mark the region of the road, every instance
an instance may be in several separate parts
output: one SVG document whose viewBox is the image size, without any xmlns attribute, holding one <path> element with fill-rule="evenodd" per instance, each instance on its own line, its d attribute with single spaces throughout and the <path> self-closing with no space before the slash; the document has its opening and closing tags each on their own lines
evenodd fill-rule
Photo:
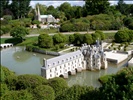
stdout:
<svg viewBox="0 0 133 100">
<path fill-rule="evenodd" d="M 103 31 L 103 33 L 114 33 L 118 31 L 116 30 L 111 30 L 107 31 Z M 29 34 L 31 35 L 27 35 L 26 37 L 30 37 L 39 36 L 41 34 Z M 62 34 L 73 34 L 77 32 L 75 32 L 62 32 Z M 1 36 L 1 38 L 12 38 L 12 36 Z M 88 33 L 92 34 L 93 33 L 96 31 L 89 31 Z M 77 33 L 84 34 L 88 32 L 86 32 L 79 32 Z M 51 35 L 51 36 L 55 34 L 58 34 L 56 33 L 52 33 L 48 34 Z"/>
</svg>

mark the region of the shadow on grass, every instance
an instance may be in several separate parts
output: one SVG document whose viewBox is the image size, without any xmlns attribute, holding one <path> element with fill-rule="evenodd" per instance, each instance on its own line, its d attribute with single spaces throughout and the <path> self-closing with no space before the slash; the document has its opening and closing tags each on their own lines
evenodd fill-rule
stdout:
<svg viewBox="0 0 133 100">
<path fill-rule="evenodd" d="M 6 39 L 5 42 L 6 43 L 13 43 L 14 45 L 18 45 L 17 44 L 22 42 L 21 39 L 17 38 L 8 38 L 10 39 Z"/>
</svg>

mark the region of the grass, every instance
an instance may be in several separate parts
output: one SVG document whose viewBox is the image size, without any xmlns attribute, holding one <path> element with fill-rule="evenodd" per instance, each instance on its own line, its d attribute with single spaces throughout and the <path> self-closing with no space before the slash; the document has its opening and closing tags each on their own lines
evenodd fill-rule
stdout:
<svg viewBox="0 0 133 100">
<path fill-rule="evenodd" d="M 12 44 L 22 46 L 26 45 L 37 42 L 38 38 L 37 36 L 33 37 L 26 37 L 26 40 L 22 42 L 21 43 L 20 39 L 16 38 L 1 38 L 1 44 L 4 43 L 14 43 Z"/>
<path fill-rule="evenodd" d="M 52 33 L 58 33 L 58 30 L 56 29 L 31 29 L 30 27 L 29 32 L 31 34 L 38 34 L 49 33 L 47 34 Z"/>
<path fill-rule="evenodd" d="M 109 39 L 114 39 L 114 37 L 115 33 L 113 32 L 111 33 L 104 33 L 106 38 Z"/>
</svg>

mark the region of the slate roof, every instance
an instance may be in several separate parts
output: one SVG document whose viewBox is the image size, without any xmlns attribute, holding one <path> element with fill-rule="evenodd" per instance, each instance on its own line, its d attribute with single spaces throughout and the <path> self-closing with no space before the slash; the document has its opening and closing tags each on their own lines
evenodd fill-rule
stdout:
<svg viewBox="0 0 133 100">
<path fill-rule="evenodd" d="M 75 59 L 80 58 L 78 57 L 83 57 L 83 55 L 81 51 L 79 50 L 74 52 L 69 53 L 56 57 L 52 58 L 47 60 L 47 64 L 44 66 L 42 67 L 45 67 L 47 69 L 54 67 L 58 65 L 60 65 L 64 63 L 66 63 Z"/>
</svg>

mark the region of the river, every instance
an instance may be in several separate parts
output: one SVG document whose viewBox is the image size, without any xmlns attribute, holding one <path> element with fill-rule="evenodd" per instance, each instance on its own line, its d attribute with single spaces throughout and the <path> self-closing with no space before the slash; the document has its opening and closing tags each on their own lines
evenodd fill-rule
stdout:
<svg viewBox="0 0 133 100">
<path fill-rule="evenodd" d="M 1 65 L 6 67 L 13 71 L 18 75 L 25 74 L 34 74 L 41 75 L 41 68 L 43 64 L 43 58 L 49 59 L 50 58 L 55 57 L 53 56 L 47 55 L 36 53 L 24 51 L 24 47 L 9 47 L 11 48 L 3 49 L 1 51 Z M 74 76 L 69 76 L 68 80 L 67 78 L 66 81 L 67 81 L 69 86 L 71 86 L 75 84 L 91 86 L 98 87 L 101 85 L 98 81 L 98 78 L 103 75 L 116 73 L 118 71 L 124 67 L 127 61 L 124 61 L 124 62 L 118 65 L 113 64 L 109 63 L 109 67 L 105 70 L 95 71 L 83 71 L 80 73 L 78 73 Z"/>
</svg>

